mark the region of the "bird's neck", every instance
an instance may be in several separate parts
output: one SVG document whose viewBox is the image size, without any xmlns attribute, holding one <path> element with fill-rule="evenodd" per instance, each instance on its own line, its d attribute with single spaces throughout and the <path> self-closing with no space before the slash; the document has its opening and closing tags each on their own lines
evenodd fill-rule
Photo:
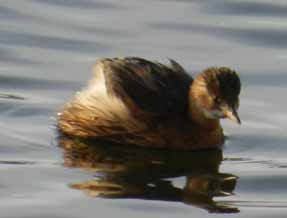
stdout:
<svg viewBox="0 0 287 218">
<path fill-rule="evenodd" d="M 198 89 L 192 85 L 190 88 L 189 93 L 189 117 L 192 122 L 200 127 L 211 131 L 216 129 L 220 127 L 220 124 L 218 119 L 211 119 L 205 116 L 204 112 L 201 110 L 200 105 L 197 104 L 198 100 L 197 101 L 199 95 L 198 94 Z"/>
</svg>

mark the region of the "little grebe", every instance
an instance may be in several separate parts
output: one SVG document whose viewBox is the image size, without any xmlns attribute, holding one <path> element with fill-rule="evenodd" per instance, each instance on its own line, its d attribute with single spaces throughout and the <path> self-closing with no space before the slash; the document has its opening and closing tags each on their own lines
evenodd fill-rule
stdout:
<svg viewBox="0 0 287 218">
<path fill-rule="evenodd" d="M 219 118 L 228 118 L 240 124 L 240 120 L 237 111 L 239 104 L 239 96 L 241 85 L 236 72 L 226 67 L 211 67 L 201 73 L 194 79 L 190 76 L 186 72 L 177 62 L 170 60 L 172 66 L 166 66 L 160 63 L 134 57 L 103 59 L 97 61 L 94 67 L 94 77 L 87 88 L 77 94 L 72 101 L 68 103 L 58 117 L 58 129 L 64 135 L 103 140 L 123 144 L 130 144 L 149 147 L 179 149 L 196 149 L 220 147 L 224 142 L 224 137 Z"/>
</svg>

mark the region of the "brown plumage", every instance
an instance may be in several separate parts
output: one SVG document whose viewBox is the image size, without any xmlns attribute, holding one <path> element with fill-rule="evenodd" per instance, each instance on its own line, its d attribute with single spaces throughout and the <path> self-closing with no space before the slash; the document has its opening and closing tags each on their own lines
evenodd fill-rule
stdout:
<svg viewBox="0 0 287 218">
<path fill-rule="evenodd" d="M 170 60 L 172 66 L 166 66 L 160 63 L 133 57 L 126 58 L 101 59 L 94 65 L 94 76 L 87 88 L 77 94 L 73 100 L 67 104 L 58 118 L 58 128 L 62 134 L 86 138 L 91 138 L 123 144 L 131 144 L 150 147 L 180 149 L 196 149 L 217 147 L 223 144 L 224 140 L 223 133 L 218 119 L 227 117 L 240 123 L 237 111 L 239 103 L 240 81 L 236 73 L 228 68 L 224 67 L 215 67 L 209 68 L 199 75 L 193 80 L 177 62 Z"/>
</svg>

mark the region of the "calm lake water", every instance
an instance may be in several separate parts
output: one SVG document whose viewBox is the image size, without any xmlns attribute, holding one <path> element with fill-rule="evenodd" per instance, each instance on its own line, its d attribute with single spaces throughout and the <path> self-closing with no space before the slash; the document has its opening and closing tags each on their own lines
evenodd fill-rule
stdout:
<svg viewBox="0 0 287 218">
<path fill-rule="evenodd" d="M 30 217 L 81 218 L 101 216 L 126 218 L 131 217 L 219 217 L 228 216 L 217 213 L 233 213 L 232 217 L 285 217 L 287 210 L 287 116 L 286 112 L 287 72 L 287 3 L 283 0 L 149 0 L 142 1 L 133 0 L 8 0 L 0 2 L 0 92 L 5 98 L 0 99 L 1 132 L 0 153 L 0 217 L 11 218 Z M 64 138 L 61 142 L 66 149 L 59 148 L 55 128 L 55 116 L 62 107 L 91 77 L 91 68 L 97 57 L 138 56 L 167 62 L 167 58 L 174 58 L 194 75 L 209 66 L 230 66 L 239 72 L 243 84 L 240 111 L 242 126 L 237 126 L 227 121 L 222 122 L 228 139 L 223 151 L 189 153 L 185 152 L 159 152 L 154 150 L 109 148 L 99 145 L 92 148 L 86 143 L 81 144 L 80 149 L 72 149 L 79 142 Z"/>
</svg>

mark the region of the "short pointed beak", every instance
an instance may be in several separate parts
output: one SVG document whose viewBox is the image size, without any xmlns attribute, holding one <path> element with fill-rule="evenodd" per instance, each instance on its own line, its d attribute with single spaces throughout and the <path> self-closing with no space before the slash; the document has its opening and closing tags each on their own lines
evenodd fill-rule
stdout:
<svg viewBox="0 0 287 218">
<path fill-rule="evenodd" d="M 229 107 L 227 111 L 226 112 L 226 117 L 231 120 L 235 122 L 240 125 L 241 123 L 241 121 L 238 114 L 236 109 L 233 107 Z"/>
</svg>

